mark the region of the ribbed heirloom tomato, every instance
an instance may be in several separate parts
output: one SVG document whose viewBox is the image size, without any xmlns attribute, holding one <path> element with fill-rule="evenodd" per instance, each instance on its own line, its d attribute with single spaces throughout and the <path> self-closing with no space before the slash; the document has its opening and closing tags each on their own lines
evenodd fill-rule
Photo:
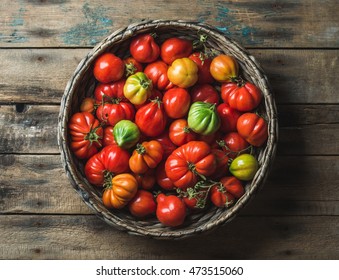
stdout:
<svg viewBox="0 0 339 280">
<path fill-rule="evenodd" d="M 268 137 L 268 126 L 266 122 L 263 118 L 258 115 L 254 113 L 243 113 L 239 118 L 237 122 L 237 130 L 238 132 L 247 142 L 256 147 L 259 147 L 264 144 Z"/>
<path fill-rule="evenodd" d="M 192 41 L 186 39 L 175 37 L 165 40 L 162 44 L 160 50 L 160 55 L 163 61 L 169 65 L 175 60 L 181 58 L 187 57 L 191 54 L 193 47 Z"/>
<path fill-rule="evenodd" d="M 210 72 L 214 79 L 219 82 L 230 82 L 234 80 L 234 79 L 238 77 L 239 67 L 237 60 L 234 57 L 223 54 L 217 55 L 219 56 L 214 57 L 210 65 Z"/>
<path fill-rule="evenodd" d="M 131 214 L 136 217 L 141 218 L 148 216 L 155 213 L 156 209 L 156 205 L 155 200 L 153 196 L 150 192 L 143 190 L 138 190 L 138 191 L 132 200 L 128 203 L 128 208 Z"/>
<path fill-rule="evenodd" d="M 155 42 L 154 37 L 150 34 L 142 34 L 133 39 L 130 45 L 130 52 L 134 59 L 135 58 L 138 62 L 145 63 L 149 63 L 153 62 L 159 57 L 160 53 L 160 49 L 159 45 Z"/>
<path fill-rule="evenodd" d="M 168 69 L 168 65 L 164 62 L 160 60 L 154 62 L 149 64 L 145 67 L 144 72 L 148 78 L 152 81 L 153 87 L 159 90 L 166 90 L 171 88 L 174 86 L 172 82 L 169 81 L 167 74 Z"/>
<path fill-rule="evenodd" d="M 182 88 L 188 88 L 192 86 L 197 82 L 198 78 L 198 68 L 194 61 L 186 57 L 182 58 L 179 58 L 174 61 L 168 69 L 167 76 L 168 74 L 168 79 L 175 85 Z"/>
<path fill-rule="evenodd" d="M 177 187 L 181 189 L 186 189 L 193 186 L 197 183 L 199 179 L 203 178 L 206 176 L 212 175 L 216 168 L 216 160 L 214 155 L 211 150 L 210 146 L 206 143 L 202 141 L 190 141 L 173 151 L 166 161 L 165 166 L 165 170 L 168 177 L 173 183 Z"/>
<path fill-rule="evenodd" d="M 170 124 L 169 131 L 169 137 L 170 139 L 175 145 L 180 146 L 189 142 L 197 139 L 198 135 L 194 132 L 188 127 L 188 124 L 186 119 L 178 119 L 174 121 Z"/>
<path fill-rule="evenodd" d="M 99 149 L 102 145 L 103 129 L 100 125 L 99 121 L 89 112 L 81 112 L 73 114 L 69 121 L 68 126 L 69 132 L 71 137 L 71 141 L 70 145 L 71 149 L 78 158 L 82 159 L 86 159 L 97 153 Z"/>
<path fill-rule="evenodd" d="M 124 97 L 123 91 L 123 88 L 125 84 L 126 79 L 120 79 L 119 81 L 108 83 L 99 83 L 96 87 L 94 91 L 94 97 L 98 102 L 96 103 L 108 102 L 112 102 L 110 101 L 114 100 L 122 101 L 123 102 L 128 100 Z"/>
<path fill-rule="evenodd" d="M 162 193 L 158 195 L 156 200 L 157 202 L 156 216 L 161 223 L 167 226 L 175 227 L 180 225 L 184 222 L 186 215 L 186 207 L 184 202 L 178 197 L 174 195 L 169 195 L 167 196 Z"/>
<path fill-rule="evenodd" d="M 239 111 L 244 112 L 250 111 L 257 107 L 261 103 L 262 95 L 260 89 L 251 83 L 247 82 L 241 80 L 241 81 L 237 82 L 225 83 L 221 86 L 221 97 L 226 104 L 229 104 L 229 106 Z"/>
<path fill-rule="evenodd" d="M 87 161 L 84 169 L 85 175 L 88 181 L 92 184 L 100 187 L 104 186 L 105 180 L 110 180 L 114 175 L 130 171 L 128 161 L 130 157 L 129 153 L 125 150 L 116 145 L 110 145 L 103 148 L 100 152 L 95 154 Z"/>
<path fill-rule="evenodd" d="M 121 102 L 117 100 L 113 102 L 115 103 L 106 103 L 102 105 L 99 105 L 99 106 L 96 111 L 96 117 L 102 122 L 104 122 L 111 126 L 115 126 L 119 121 L 124 120 L 133 120 L 135 115 L 135 110 L 132 104 L 127 102 Z"/>
<path fill-rule="evenodd" d="M 186 89 L 176 87 L 168 90 L 164 93 L 163 98 L 162 100 L 164 105 L 164 109 L 167 115 L 171 118 L 176 119 L 185 117 L 190 107 L 191 99 L 190 95 Z"/>
</svg>

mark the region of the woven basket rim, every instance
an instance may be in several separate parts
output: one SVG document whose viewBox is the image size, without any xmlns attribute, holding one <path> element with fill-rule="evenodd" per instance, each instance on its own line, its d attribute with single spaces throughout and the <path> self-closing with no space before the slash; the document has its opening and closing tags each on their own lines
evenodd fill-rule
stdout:
<svg viewBox="0 0 339 280">
<path fill-rule="evenodd" d="M 58 143 L 61 154 L 61 160 L 66 173 L 74 189 L 82 198 L 85 203 L 103 220 L 114 227 L 131 234 L 154 237 L 152 238 L 177 239 L 192 236 L 202 233 L 208 232 L 232 220 L 238 213 L 249 201 L 255 194 L 265 181 L 270 169 L 271 163 L 275 157 L 278 135 L 277 111 L 272 90 L 267 78 L 262 69 L 254 57 L 249 54 L 246 50 L 235 41 L 224 34 L 217 29 L 205 23 L 176 20 L 151 20 L 131 24 L 124 28 L 120 28 L 105 38 L 91 50 L 88 53 L 81 61 L 67 84 L 61 101 L 61 105 L 58 120 Z M 87 71 L 97 57 L 113 44 L 126 40 L 147 29 L 168 28 L 168 27 L 175 28 L 183 27 L 188 28 L 195 32 L 201 32 L 211 36 L 217 37 L 228 45 L 230 51 L 239 54 L 245 58 L 244 62 L 252 68 L 256 70 L 257 75 L 264 87 L 262 90 L 267 111 L 269 134 L 266 147 L 260 160 L 260 168 L 257 173 L 251 184 L 251 188 L 237 202 L 237 203 L 218 219 L 215 221 L 208 221 L 196 228 L 184 229 L 186 228 L 178 228 L 159 230 L 150 230 L 141 224 L 136 223 L 132 225 L 128 222 L 121 219 L 108 210 L 103 209 L 97 202 L 90 193 L 87 192 L 85 186 L 88 182 L 72 164 L 72 155 L 67 143 L 67 127 L 68 117 L 66 113 L 70 109 L 72 95 L 76 89 L 76 85 L 81 79 L 83 73 Z M 215 211 L 223 211 L 219 209 Z"/>
</svg>

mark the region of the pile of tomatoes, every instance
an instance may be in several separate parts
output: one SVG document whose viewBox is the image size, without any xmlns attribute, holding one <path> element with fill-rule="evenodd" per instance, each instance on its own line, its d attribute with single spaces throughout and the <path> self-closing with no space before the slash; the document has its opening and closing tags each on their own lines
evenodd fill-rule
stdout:
<svg viewBox="0 0 339 280">
<path fill-rule="evenodd" d="M 256 157 L 252 155 L 252 151 L 265 144 L 268 134 L 267 121 L 256 112 L 262 100 L 262 93 L 257 86 L 241 78 L 239 62 L 233 57 L 225 54 L 209 52 L 203 43 L 198 43 L 179 37 L 172 37 L 159 43 L 153 34 L 142 34 L 134 37 L 129 46 L 128 57 L 120 57 L 111 52 L 102 53 L 95 61 L 92 71 L 97 82 L 93 94 L 83 100 L 77 113 L 73 114 L 69 120 L 68 127 L 70 138 L 70 147 L 76 157 L 84 161 L 84 172 L 88 182 L 102 191 L 102 203 L 109 209 L 121 209 L 140 219 L 144 219 L 154 216 L 164 225 L 174 227 L 183 224 L 188 214 L 197 211 L 203 211 L 210 205 L 220 207 L 231 207 L 245 192 L 244 186 L 246 182 L 252 180 L 259 167 Z"/>
</svg>

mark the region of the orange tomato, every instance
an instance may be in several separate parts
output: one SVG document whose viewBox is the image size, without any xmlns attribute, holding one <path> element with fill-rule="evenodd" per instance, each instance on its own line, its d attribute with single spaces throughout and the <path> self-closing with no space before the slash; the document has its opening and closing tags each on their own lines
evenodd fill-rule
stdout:
<svg viewBox="0 0 339 280">
<path fill-rule="evenodd" d="M 238 77 L 239 67 L 238 63 L 234 57 L 223 54 L 221 54 L 213 58 L 213 59 L 210 66 L 210 72 L 212 76 L 216 81 L 221 82 L 230 82 L 234 81 L 234 79 Z"/>
</svg>

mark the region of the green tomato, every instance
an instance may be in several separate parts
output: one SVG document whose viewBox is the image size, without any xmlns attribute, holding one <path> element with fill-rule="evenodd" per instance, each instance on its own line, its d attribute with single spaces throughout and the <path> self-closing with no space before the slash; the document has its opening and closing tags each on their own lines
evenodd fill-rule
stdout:
<svg viewBox="0 0 339 280">
<path fill-rule="evenodd" d="M 259 166 L 258 162 L 256 158 L 250 154 L 242 154 L 234 159 L 231 164 L 229 168 L 230 173 L 240 180 L 248 181 L 249 180 L 253 179 L 253 178 L 257 171 L 259 167 Z"/>
<path fill-rule="evenodd" d="M 152 91 L 152 81 L 142 72 L 137 72 L 127 78 L 123 89 L 124 96 L 129 100 L 132 104 L 139 105 L 143 104 L 151 95 Z"/>
<path fill-rule="evenodd" d="M 216 110 L 216 105 L 211 103 L 197 101 L 192 104 L 189 110 L 188 117 L 187 122 L 188 120 L 188 126 L 196 133 L 204 135 L 208 135 L 212 134 L 218 130 L 220 126 L 220 119 L 218 114 Z"/>
<path fill-rule="evenodd" d="M 136 124 L 129 120 L 121 120 L 114 126 L 113 131 L 114 138 L 117 144 L 121 147 L 127 149 L 131 148 L 135 145 L 136 145 L 140 138 L 140 132 Z"/>
</svg>

